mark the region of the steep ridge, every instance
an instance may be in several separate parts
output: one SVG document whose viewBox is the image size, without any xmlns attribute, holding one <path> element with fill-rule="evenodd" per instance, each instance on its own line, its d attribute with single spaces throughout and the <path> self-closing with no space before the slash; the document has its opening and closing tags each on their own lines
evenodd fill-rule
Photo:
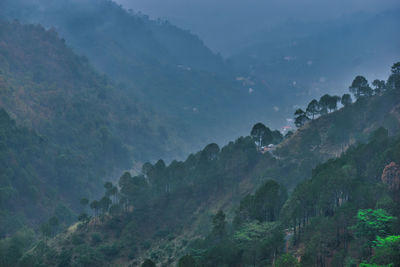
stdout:
<svg viewBox="0 0 400 267">
<path fill-rule="evenodd" d="M 78 175 L 84 173 L 84 169 L 78 165 L 77 159 L 73 161 L 61 156 L 66 152 L 52 145 L 46 140 L 29 129 L 18 127 L 4 110 L 0 108 L 0 134 L 1 138 L 0 153 L 0 165 L 2 171 L 0 177 L 0 237 L 12 234 L 21 228 L 29 226 L 37 230 L 42 222 L 52 216 L 57 216 L 61 225 L 67 225 L 75 221 L 75 216 L 65 200 L 69 198 L 70 202 L 75 198 L 79 198 L 82 191 L 79 187 L 84 187 L 86 182 Z M 85 190 L 94 189 L 86 185 Z M 63 173 L 64 168 L 71 171 Z"/>
<path fill-rule="evenodd" d="M 191 252 L 205 266 L 211 266 L 247 262 L 246 256 L 237 262 L 232 257 L 241 257 L 239 252 L 256 253 L 251 248 L 258 247 L 257 242 L 237 248 L 234 241 L 247 242 L 257 235 L 268 236 L 272 235 L 265 245 L 275 249 L 265 254 L 269 261 L 274 260 L 282 245 L 282 225 L 292 225 L 291 216 L 301 216 L 293 222 L 303 224 L 303 214 L 292 205 L 296 212 L 286 212 L 280 217 L 280 209 L 284 207 L 285 187 L 294 192 L 300 191 L 308 182 L 301 183 L 308 178 L 316 176 L 323 167 L 317 165 L 328 158 L 336 157 L 350 145 L 372 139 L 367 137 L 388 139 L 388 133 L 395 135 L 399 134 L 400 124 L 397 113 L 400 101 L 398 86 L 379 95 L 362 98 L 346 107 L 311 121 L 293 135 L 285 140 L 271 153 L 261 154 L 255 143 L 256 137 L 242 137 L 221 149 L 215 144 L 208 145 L 202 151 L 190 156 L 183 162 L 174 161 L 167 167 L 162 160 L 154 164 L 146 163 L 143 167 L 143 174 L 136 176 L 126 173 L 120 178 L 118 186 L 106 185 L 106 192 L 103 198 L 91 203 L 96 215 L 91 219 L 84 215 L 76 229 L 67 232 L 54 239 L 48 244 L 41 244 L 40 251 L 34 250 L 30 256 L 46 263 L 55 265 L 58 261 L 47 257 L 53 253 L 68 251 L 67 259 L 76 265 L 90 257 L 91 264 L 102 265 L 116 264 L 127 265 L 140 265 L 146 257 L 168 266 L 175 264 L 181 256 Z M 391 147 L 391 141 L 387 141 L 383 147 L 376 143 L 365 149 L 354 150 L 354 145 L 346 155 L 357 153 L 354 159 L 361 160 L 360 156 L 375 147 L 379 147 L 376 157 L 371 157 L 371 162 L 379 158 L 380 151 Z M 227 224 L 226 219 L 232 222 L 234 237 L 224 230 Z M 373 171 L 383 171 L 384 166 L 373 165 Z M 288 199 L 296 204 L 297 193 Z M 326 166 L 342 160 L 328 160 Z M 211 230 L 210 217 L 216 213 Z M 393 74 L 389 80 L 398 78 L 398 74 Z M 227 215 L 218 213 L 218 209 L 223 209 Z M 269 202 L 277 204 L 270 207 Z M 386 126 L 390 131 L 381 129 Z"/>
<path fill-rule="evenodd" d="M 132 160 L 148 160 L 171 152 L 168 147 L 178 148 L 173 144 L 180 140 L 167 125 L 168 119 L 158 116 L 150 109 L 140 104 L 135 96 L 129 96 L 112 83 L 105 77 L 95 72 L 85 59 L 74 54 L 57 35 L 54 30 L 46 30 L 39 26 L 1 22 L 0 69 L 1 105 L 20 123 L 36 130 L 40 133 L 59 145 L 68 146 L 70 150 L 81 154 L 85 154 L 88 161 L 84 163 L 95 167 L 103 166 L 103 171 L 118 168 L 129 168 Z"/>
<path fill-rule="evenodd" d="M 366 142 L 371 132 L 381 127 L 383 127 L 388 130 L 390 135 L 398 134 L 400 127 L 400 100 L 396 91 L 380 96 L 376 96 L 360 99 L 355 103 L 349 107 L 345 107 L 336 112 L 331 113 L 314 120 L 310 122 L 298 130 L 291 138 L 284 141 L 276 150 L 274 154 L 284 157 L 294 157 L 302 155 L 306 151 L 323 161 L 330 158 L 337 157 L 342 153 L 350 146 L 359 142 Z"/>
<path fill-rule="evenodd" d="M 1 162 L 2 166 L 1 187 L 2 192 L 1 223 L 0 236 L 11 234 L 25 225 L 36 229 L 50 217 L 57 216 L 61 226 L 75 221 L 76 216 L 72 214 L 80 209 L 79 199 L 84 196 L 92 198 L 99 195 L 104 180 L 112 180 L 119 176 L 121 171 L 132 168 L 133 162 L 144 161 L 163 155 L 180 155 L 185 148 L 178 145 L 182 143 L 168 119 L 157 115 L 152 110 L 139 104 L 136 99 L 120 90 L 103 75 L 97 74 L 85 59 L 74 54 L 57 35 L 54 30 L 46 30 L 40 26 L 0 22 L 0 103 L 6 136 L 1 141 L 5 150 Z M 17 122 L 11 122 L 9 116 Z"/>
<path fill-rule="evenodd" d="M 192 149 L 186 152 L 196 150 L 211 141 L 227 142 L 249 127 L 245 122 L 254 116 L 259 116 L 257 112 L 245 108 L 263 102 L 258 98 L 252 97 L 248 92 L 248 88 L 235 81 L 235 77 L 220 56 L 214 54 L 195 36 L 164 21 L 153 21 L 144 15 L 126 11 L 115 3 L 108 0 L 84 1 L 69 0 L 57 1 L 6 1 L 0 3 L 0 15 L 9 19 L 17 19 L 30 23 L 39 23 L 48 27 L 54 27 L 72 48 L 78 53 L 87 57 L 98 70 L 109 75 L 116 83 L 122 83 L 124 90 L 130 95 L 139 96 L 141 101 L 159 113 L 166 114 L 172 118 L 186 145 L 191 145 Z"/>
</svg>

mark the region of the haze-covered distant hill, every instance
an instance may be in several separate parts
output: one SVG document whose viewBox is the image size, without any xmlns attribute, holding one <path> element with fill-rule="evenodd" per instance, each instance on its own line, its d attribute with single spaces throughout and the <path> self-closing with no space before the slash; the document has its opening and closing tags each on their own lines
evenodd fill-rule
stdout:
<svg viewBox="0 0 400 267">
<path fill-rule="evenodd" d="M 133 158 L 137 160 L 146 160 L 167 152 L 169 144 L 178 142 L 172 131 L 168 130 L 168 120 L 155 114 L 151 109 L 143 106 L 134 95 L 129 94 L 114 84 L 106 77 L 95 72 L 85 58 L 76 55 L 57 34 L 54 30 L 45 30 L 42 26 L 26 25 L 5 22 L 0 24 L 0 53 L 1 85 L 0 103 L 19 123 L 34 129 L 57 144 L 69 147 L 73 151 L 86 154 L 91 159 L 83 164 L 101 166 L 106 170 L 122 167 L 129 167 Z"/>
<path fill-rule="evenodd" d="M 125 90 L 140 97 L 140 101 L 150 106 L 157 112 L 171 117 L 182 137 L 192 148 L 184 152 L 192 151 L 212 141 L 223 143 L 242 134 L 254 123 L 261 120 L 276 128 L 289 124 L 286 120 L 291 117 L 296 105 L 303 104 L 311 97 L 318 97 L 326 92 L 336 93 L 343 92 L 357 73 L 366 73 L 381 78 L 388 74 L 382 70 L 398 56 L 399 39 L 396 31 L 399 20 L 395 11 L 381 13 L 377 16 L 353 14 L 330 21 L 318 23 L 293 21 L 271 29 L 242 37 L 247 46 L 225 61 L 213 52 L 196 36 L 165 21 L 149 19 L 146 15 L 125 10 L 113 2 L 106 0 L 87 1 L 65 0 L 55 2 L 46 0 L 36 1 L 19 0 L 15 1 L 7 0 L 1 2 L 0 14 L 9 19 L 17 18 L 23 22 L 40 23 L 47 27 L 54 27 L 72 48 L 79 54 L 87 57 L 97 69 L 107 74 L 116 82 L 122 84 Z"/>
<path fill-rule="evenodd" d="M 289 21 L 280 25 L 247 37 L 247 46 L 238 51 L 229 59 L 236 69 L 249 75 L 248 79 L 254 83 L 253 87 L 255 95 L 262 96 L 273 105 L 277 106 L 283 114 L 289 114 L 294 113 L 295 106 L 303 104 L 313 97 L 318 97 L 324 93 L 341 94 L 346 91 L 353 77 L 361 73 L 373 79 L 387 77 L 387 66 L 391 64 L 394 58 L 400 58 L 400 38 L 398 31 L 400 24 L 399 10 L 391 10 L 374 15 L 362 14 L 353 14 L 332 20 L 318 22 L 314 21 L 304 22 L 298 19 Z"/>
<path fill-rule="evenodd" d="M 140 96 L 139 101 L 151 107 L 158 113 L 166 115 L 174 121 L 173 125 L 187 145 L 197 149 L 211 140 L 226 141 L 237 136 L 251 125 L 242 123 L 258 113 L 248 108 L 262 101 L 248 94 L 248 89 L 237 82 L 229 67 L 220 56 L 214 54 L 195 35 L 174 26 L 165 21 L 154 21 L 143 15 L 127 11 L 113 2 L 108 0 L 86 1 L 65 0 L 59 1 L 6 1 L 0 3 L 0 15 L 10 20 L 17 18 L 22 22 L 39 23 L 47 27 L 53 27 L 79 55 L 86 56 L 96 69 L 109 75 L 130 96 Z M 184 152 L 192 151 L 188 149 Z"/>
<path fill-rule="evenodd" d="M 105 179 L 114 179 L 124 170 L 132 168 L 133 161 L 143 161 L 162 156 L 179 155 L 184 150 L 183 143 L 166 117 L 157 115 L 150 109 L 137 102 L 137 98 L 114 85 L 108 78 L 95 72 L 86 59 L 73 53 L 57 35 L 54 30 L 45 30 L 42 26 L 25 25 L 15 22 L 0 22 L 0 95 L 1 119 L 1 178 L 0 182 L 1 198 L 1 220 L 0 235 L 8 234 L 24 226 L 37 227 L 50 216 L 58 214 L 60 222 L 71 223 L 71 210 L 77 210 L 80 198 L 84 196 L 97 196 Z"/>
</svg>

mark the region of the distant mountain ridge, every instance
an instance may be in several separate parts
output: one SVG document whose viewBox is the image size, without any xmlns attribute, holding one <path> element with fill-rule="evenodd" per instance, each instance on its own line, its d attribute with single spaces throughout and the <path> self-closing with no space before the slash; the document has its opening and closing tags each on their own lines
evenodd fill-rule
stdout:
<svg viewBox="0 0 400 267">
<path fill-rule="evenodd" d="M 292 20 L 248 38 L 250 43 L 228 59 L 236 69 L 248 74 L 248 79 L 254 83 L 253 87 L 255 95 L 267 95 L 272 104 L 280 108 L 280 111 L 288 116 L 295 111 L 295 105 L 301 105 L 311 98 L 320 97 L 323 93 L 340 94 L 346 91 L 353 77 L 362 73 L 373 79 L 381 79 L 387 76 L 386 66 L 392 64 L 393 60 L 400 57 L 400 38 L 397 33 L 400 22 L 398 14 L 400 10 L 391 10 L 376 15 L 354 14 L 334 20 L 319 23 L 315 22 L 302 22 L 298 20 Z"/>
<path fill-rule="evenodd" d="M 110 0 L 82 1 L 69 0 L 57 1 L 5 1 L 0 3 L 0 16 L 11 20 L 17 18 L 22 22 L 39 23 L 49 28 L 54 27 L 72 48 L 82 56 L 86 56 L 97 69 L 106 74 L 129 93 L 154 110 L 171 118 L 186 144 L 196 149 L 210 141 L 209 134 L 213 131 L 213 136 L 223 142 L 230 140 L 249 127 L 241 123 L 258 114 L 256 111 L 244 112 L 245 108 L 260 103 L 260 99 L 252 97 L 248 92 L 248 88 L 235 81 L 235 76 L 221 57 L 213 53 L 195 36 L 174 26 L 167 22 L 150 20 L 144 15 L 127 11 Z M 204 127 L 209 128 L 205 132 Z"/>
</svg>

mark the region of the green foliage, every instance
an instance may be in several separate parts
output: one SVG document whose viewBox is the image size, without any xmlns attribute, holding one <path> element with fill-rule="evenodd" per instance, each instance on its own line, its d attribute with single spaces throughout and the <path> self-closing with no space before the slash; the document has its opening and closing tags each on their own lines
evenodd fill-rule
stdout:
<svg viewBox="0 0 400 267">
<path fill-rule="evenodd" d="M 256 142 L 259 147 L 264 146 L 266 146 L 270 144 L 276 144 L 280 143 L 283 139 L 282 135 L 278 130 L 272 131 L 262 123 L 258 123 L 253 126 L 253 127 L 250 134 L 254 141 L 255 142 Z"/>
<path fill-rule="evenodd" d="M 295 119 L 295 123 L 296 127 L 300 128 L 301 127 L 311 119 L 308 116 L 307 118 L 306 112 L 301 109 L 297 109 L 294 114 L 296 116 Z"/>
<path fill-rule="evenodd" d="M 381 265 L 394 266 L 400 266 L 400 235 L 396 236 L 387 236 L 384 238 L 378 237 L 375 243 L 374 252 L 375 252 L 372 258 L 371 262 Z"/>
<path fill-rule="evenodd" d="M 397 91 L 397 93 L 400 89 L 400 62 L 395 62 L 391 68 L 391 74 L 388 79 L 387 84 L 388 89 L 390 90 Z"/>
<path fill-rule="evenodd" d="M 288 152 L 302 150 L 294 156 L 271 153 L 262 154 L 256 149 L 254 137 L 243 137 L 221 148 L 214 143 L 207 145 L 203 150 L 191 155 L 184 161 L 173 161 L 168 164 L 161 160 L 143 165 L 143 174 L 134 176 L 127 172 L 122 175 L 117 187 L 111 183 L 105 183 L 105 196 L 90 203 L 96 214 L 91 223 L 79 229 L 73 234 L 71 247 L 87 246 L 93 250 L 84 249 L 84 255 L 94 255 L 99 252 L 102 257 L 97 265 L 113 264 L 117 258 L 132 259 L 145 252 L 151 259 L 170 264 L 180 252 L 188 253 L 188 261 L 203 266 L 267 266 L 280 261 L 296 264 L 288 254 L 280 257 L 285 245 L 303 253 L 301 265 L 306 266 L 326 266 L 329 260 L 342 267 L 350 257 L 357 258 L 357 262 L 372 262 L 372 258 L 362 250 L 371 248 L 364 245 L 364 238 L 359 238 L 351 226 L 359 223 L 355 215 L 359 210 L 367 211 L 379 206 L 390 207 L 395 212 L 398 208 L 390 193 L 380 182 L 383 168 L 390 162 L 400 162 L 400 141 L 399 137 L 389 137 L 387 130 L 381 128 L 370 135 L 369 143 L 354 145 L 340 156 L 318 165 L 311 173 L 311 168 L 323 157 L 315 158 L 312 152 L 318 146 L 325 146 L 328 141 L 337 145 L 349 140 L 349 135 L 344 135 L 339 139 L 326 138 L 333 132 L 340 131 L 344 126 L 335 120 L 348 117 L 351 112 L 366 109 L 367 105 L 380 106 L 388 100 L 390 109 L 398 102 L 389 91 L 384 94 L 357 102 L 341 110 L 315 120 L 284 142 L 282 146 L 293 144 L 294 138 L 301 138 L 302 145 L 295 144 Z M 188 225 L 198 225 L 199 235 L 208 236 L 188 246 L 177 247 L 175 237 L 185 231 Z M 311 179 L 298 183 L 287 200 L 286 185 L 294 185 L 289 178 L 300 179 L 309 174 Z M 219 210 L 209 225 L 203 225 L 204 218 L 209 218 L 211 205 L 214 210 L 223 207 L 227 214 Z M 102 232 L 101 238 L 94 242 L 92 232 Z M 394 227 L 384 233 L 398 234 Z M 328 126 L 331 122 L 338 128 L 334 131 Z M 68 247 L 61 241 L 54 241 L 61 247 Z M 71 264 L 78 264 L 77 258 L 71 258 Z M 369 218 L 385 218 L 381 211 L 379 216 Z M 353 122 L 346 122 L 347 127 L 353 127 Z M 240 197 L 250 192 L 255 192 L 246 196 L 240 201 Z M 382 121 L 377 119 L 373 129 Z M 154 249 L 160 243 L 160 248 Z"/>
<path fill-rule="evenodd" d="M 91 241 L 90 239 L 91 245 L 96 246 L 101 243 L 101 242 L 103 239 L 101 234 L 97 232 L 95 232 L 91 234 Z"/>
<path fill-rule="evenodd" d="M 332 111 L 337 109 L 337 104 L 341 99 L 340 97 L 336 96 L 332 96 L 328 94 L 324 94 L 320 99 L 318 103 L 319 107 L 319 112 L 322 116 L 323 115 L 329 112 L 327 111 Z"/>
<path fill-rule="evenodd" d="M 378 237 L 384 237 L 390 233 L 390 226 L 395 218 L 387 214 L 386 210 L 380 209 L 375 210 L 369 209 L 364 210 L 359 210 L 357 214 L 357 219 L 358 221 L 354 228 L 356 235 L 367 238 L 367 240 L 371 241 Z"/>
<path fill-rule="evenodd" d="M 277 267 L 290 267 L 288 266 L 295 267 L 299 267 L 300 265 L 296 258 L 290 254 L 283 254 L 277 259 L 274 266 Z"/>
<path fill-rule="evenodd" d="M 24 228 L 14 234 L 13 237 L 0 240 L 0 266 L 16 266 L 19 260 L 28 249 L 32 246 L 35 239 L 35 235 L 32 229 Z"/>
<path fill-rule="evenodd" d="M 141 267 L 156 267 L 156 265 L 152 260 L 148 259 L 147 259 L 142 263 Z"/>
<path fill-rule="evenodd" d="M 279 218 L 280 211 L 287 198 L 287 193 L 285 187 L 280 185 L 276 181 L 269 180 L 263 184 L 260 188 L 258 188 L 254 195 L 249 195 L 244 198 L 241 202 L 238 210 L 234 219 L 235 224 L 239 225 L 244 222 L 250 222 L 254 220 L 258 220 L 260 222 L 270 222 L 278 220 Z"/>
<path fill-rule="evenodd" d="M 88 266 L 86 267 L 93 266 L 104 266 L 104 259 L 103 254 L 96 250 L 85 244 L 83 244 L 76 247 L 75 246 L 74 252 L 78 254 L 77 255 L 76 261 L 79 266 Z"/>
<path fill-rule="evenodd" d="M 319 114 L 320 110 L 320 106 L 317 100 L 315 99 L 313 99 L 308 105 L 306 111 L 306 112 L 309 117 L 310 115 L 313 120 L 315 116 L 315 115 Z"/>
<path fill-rule="evenodd" d="M 119 252 L 120 252 L 120 248 L 115 244 L 102 244 L 98 249 L 101 254 L 108 260 L 111 260 L 117 256 L 118 256 Z M 93 236 L 92 237 L 93 239 Z"/>
<path fill-rule="evenodd" d="M 373 92 L 373 91 L 370 87 L 366 78 L 362 76 L 357 76 L 353 81 L 350 87 L 349 88 L 350 92 L 353 93 L 356 98 L 357 99 L 364 96 L 367 97 L 372 96 Z"/>
<path fill-rule="evenodd" d="M 347 107 L 352 104 L 352 100 L 350 94 L 343 94 L 343 96 L 341 98 L 341 104 L 345 107 Z"/>
<path fill-rule="evenodd" d="M 196 266 L 196 262 L 194 258 L 190 255 L 186 255 L 180 258 L 178 263 L 178 267 L 194 267 Z"/>
<path fill-rule="evenodd" d="M 226 221 L 226 217 L 223 211 L 221 210 L 219 210 L 215 216 L 214 216 L 212 221 L 213 225 L 213 229 L 212 234 L 218 239 L 223 239 L 226 234 L 227 228 L 226 230 L 227 225 Z"/>
</svg>

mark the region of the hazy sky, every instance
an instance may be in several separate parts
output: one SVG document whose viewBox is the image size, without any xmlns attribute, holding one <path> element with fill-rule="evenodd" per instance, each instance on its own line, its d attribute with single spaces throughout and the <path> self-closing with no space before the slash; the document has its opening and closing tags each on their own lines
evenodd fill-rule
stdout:
<svg viewBox="0 0 400 267">
<path fill-rule="evenodd" d="M 247 33 L 252 34 L 263 28 L 269 27 L 277 22 L 289 19 L 314 20 L 329 19 L 356 12 L 364 12 L 373 13 L 393 8 L 400 8 L 400 0 L 113 0 L 128 8 L 145 13 L 154 18 L 164 18 L 183 28 L 188 29 L 192 32 L 198 35 L 210 46 L 216 50 L 220 50 L 229 42 L 234 40 L 228 37 L 224 39 L 224 33 L 229 32 L 237 32 L 240 37 Z"/>
</svg>

